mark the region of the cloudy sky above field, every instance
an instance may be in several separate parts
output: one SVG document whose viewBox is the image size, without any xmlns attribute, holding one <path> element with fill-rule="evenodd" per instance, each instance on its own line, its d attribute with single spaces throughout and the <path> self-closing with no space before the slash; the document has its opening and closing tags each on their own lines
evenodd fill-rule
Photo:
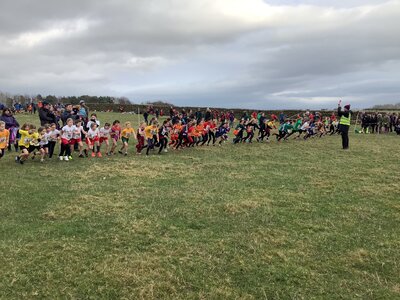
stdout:
<svg viewBox="0 0 400 300">
<path fill-rule="evenodd" d="M 13 93 L 32 94 L 79 95 L 84 94 L 97 95 L 126 96 L 135 102 L 161 99 L 180 105 L 262 108 L 333 108 L 340 97 L 358 107 L 367 107 L 374 104 L 400 102 L 400 1 L 348 0 L 339 1 L 323 0 L 124 0 L 76 0 L 62 1 L 0 0 L 0 91 Z"/>
</svg>

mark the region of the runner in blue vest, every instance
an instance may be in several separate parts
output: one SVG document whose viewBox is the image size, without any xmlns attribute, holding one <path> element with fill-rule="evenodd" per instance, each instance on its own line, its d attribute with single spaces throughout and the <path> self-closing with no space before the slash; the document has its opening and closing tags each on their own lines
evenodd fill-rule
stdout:
<svg viewBox="0 0 400 300">
<path fill-rule="evenodd" d="M 344 111 L 342 111 L 341 105 L 341 101 L 340 99 L 338 106 L 338 116 L 340 117 L 339 126 L 339 130 L 341 134 L 342 138 L 342 145 L 344 150 L 350 149 L 349 148 L 349 136 L 348 136 L 350 125 L 352 112 L 350 110 L 350 105 L 348 105 L 344 106 Z"/>
</svg>

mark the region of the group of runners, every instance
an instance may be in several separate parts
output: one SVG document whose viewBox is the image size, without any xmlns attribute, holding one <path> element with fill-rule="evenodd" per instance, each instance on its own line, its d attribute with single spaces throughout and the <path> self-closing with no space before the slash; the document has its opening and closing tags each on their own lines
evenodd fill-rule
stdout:
<svg viewBox="0 0 400 300">
<path fill-rule="evenodd" d="M 350 105 L 345 106 L 343 112 L 340 105 L 337 114 L 333 113 L 329 116 L 323 116 L 319 113 L 314 113 L 307 112 L 290 117 L 273 115 L 268 116 L 263 112 L 255 112 L 250 115 L 243 114 L 236 123 L 231 113 L 222 113 L 217 115 L 208 110 L 204 113 L 183 112 L 172 111 L 169 117 L 161 122 L 155 117 L 140 124 L 135 130 L 130 122 L 122 123 L 118 120 L 101 124 L 94 112 L 87 119 L 67 114 L 62 126 L 54 122 L 42 124 L 39 128 L 32 124 L 19 124 L 11 110 L 5 109 L 0 119 L 0 157 L 4 157 L 6 149 L 16 151 L 15 162 L 23 164 L 30 158 L 34 159 L 38 157 L 41 162 L 56 156 L 63 161 L 69 161 L 75 156 L 79 158 L 118 155 L 128 155 L 130 146 L 136 139 L 135 151 L 137 155 L 156 153 L 161 154 L 169 149 L 178 150 L 195 147 L 220 146 L 232 137 L 232 144 L 277 141 L 286 141 L 292 138 L 305 140 L 315 137 L 320 137 L 342 133 L 343 149 L 348 149 L 348 130 L 351 118 Z M 59 152 L 56 148 L 59 143 Z"/>
</svg>

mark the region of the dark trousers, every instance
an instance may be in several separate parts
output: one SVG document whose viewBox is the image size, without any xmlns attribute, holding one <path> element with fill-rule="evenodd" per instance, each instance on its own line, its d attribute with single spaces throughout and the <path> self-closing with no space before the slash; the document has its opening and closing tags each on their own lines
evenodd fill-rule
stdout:
<svg viewBox="0 0 400 300">
<path fill-rule="evenodd" d="M 161 137 L 160 140 L 160 145 L 158 153 L 160 154 L 164 148 L 165 150 L 166 148 L 168 143 L 168 139 L 165 137 Z"/>
<path fill-rule="evenodd" d="M 183 141 L 186 136 L 187 135 L 183 135 L 182 133 L 180 134 L 179 134 L 177 143 L 175 149 L 180 149 L 178 148 L 182 147 Z"/>
<path fill-rule="evenodd" d="M 342 143 L 343 149 L 348 149 L 349 147 L 349 137 L 348 135 L 350 126 L 344 125 L 339 125 L 339 129 L 342 137 Z"/>
<path fill-rule="evenodd" d="M 277 140 L 280 141 L 282 139 L 286 136 L 286 132 L 284 131 L 279 131 L 279 135 L 277 135 Z"/>
<path fill-rule="evenodd" d="M 243 142 L 245 141 L 249 141 L 247 142 L 252 143 L 252 140 L 254 136 L 254 133 L 252 132 L 247 132 L 246 138 L 245 136 L 242 140 Z"/>
<path fill-rule="evenodd" d="M 154 149 L 155 142 L 154 139 L 150 138 L 152 139 L 148 138 L 150 139 L 147 139 L 147 146 L 146 155 L 150 154 L 149 153 L 149 150 L 152 149 Z"/>
<path fill-rule="evenodd" d="M 234 137 L 233 143 L 236 144 L 240 142 L 241 140 L 242 142 L 243 136 L 243 130 L 240 130 L 237 136 L 236 137 L 235 139 Z"/>
<path fill-rule="evenodd" d="M 64 145 L 66 144 L 61 143 L 60 153 L 59 156 L 69 156 L 71 155 L 70 146 L 69 144 Z"/>
<path fill-rule="evenodd" d="M 49 141 L 48 144 L 48 149 L 49 153 L 48 151 L 49 158 L 52 158 L 53 154 L 55 149 L 56 143 L 55 141 Z"/>
<path fill-rule="evenodd" d="M 209 135 L 210 134 L 206 133 L 202 136 L 202 142 L 201 146 L 203 146 L 209 139 Z"/>
<path fill-rule="evenodd" d="M 214 132 L 210 131 L 209 134 L 209 138 L 207 144 L 208 146 L 212 139 L 214 145 L 216 141 L 216 137 Z"/>
</svg>

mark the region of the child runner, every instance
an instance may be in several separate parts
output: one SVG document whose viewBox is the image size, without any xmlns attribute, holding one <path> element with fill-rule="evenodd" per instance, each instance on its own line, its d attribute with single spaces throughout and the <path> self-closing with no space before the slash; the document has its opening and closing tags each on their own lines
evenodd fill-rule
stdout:
<svg viewBox="0 0 400 300">
<path fill-rule="evenodd" d="M 210 130 L 210 126 L 212 121 L 210 119 L 209 121 L 205 121 L 203 125 L 203 129 L 202 142 L 201 146 L 204 146 L 209 140 Z"/>
<path fill-rule="evenodd" d="M 228 123 L 222 123 L 219 127 L 216 133 L 216 137 L 217 141 L 219 138 L 219 146 L 221 146 L 222 142 L 225 142 L 227 140 L 228 136 L 229 128 Z"/>
<path fill-rule="evenodd" d="M 53 123 L 46 129 L 46 134 L 48 141 L 48 157 L 51 158 L 52 158 L 57 140 L 61 139 L 60 138 L 60 131 L 56 129 L 56 125 L 57 124 Z"/>
<path fill-rule="evenodd" d="M 307 130 L 305 137 L 304 135 L 304 140 L 305 140 L 310 137 L 313 137 L 315 133 L 314 128 L 315 130 L 315 125 L 314 121 L 310 121 L 310 123 Z"/>
<path fill-rule="evenodd" d="M 160 143 L 158 154 L 162 154 L 161 153 L 164 149 L 164 152 L 168 152 L 167 148 L 168 142 L 168 135 L 170 124 L 168 118 L 166 121 L 165 119 L 162 125 L 159 129 L 158 131 L 159 135 L 159 145 Z"/>
<path fill-rule="evenodd" d="M 276 131 L 277 129 L 275 122 L 274 115 L 271 116 L 272 119 L 267 122 L 266 133 L 266 141 L 269 142 L 269 138 L 271 135 L 271 131 Z"/>
<path fill-rule="evenodd" d="M 91 124 L 94 123 L 96 123 L 97 127 L 100 127 L 100 122 L 97 118 L 97 117 L 96 113 L 92 113 L 90 118 L 91 119 L 87 122 L 86 127 L 88 131 L 91 127 Z"/>
<path fill-rule="evenodd" d="M 18 144 L 21 151 L 21 154 L 15 158 L 15 162 L 22 164 L 26 161 L 29 156 L 29 149 L 30 143 L 33 137 L 34 129 L 31 129 L 30 124 L 25 123 L 19 130 L 20 139 L 19 140 Z"/>
<path fill-rule="evenodd" d="M 207 144 L 208 147 L 212 139 L 213 143 L 213 146 L 215 146 L 216 138 L 216 130 L 217 130 L 215 121 L 213 120 L 210 121 L 209 130 L 209 138 Z"/>
<path fill-rule="evenodd" d="M 180 120 L 172 126 L 171 138 L 171 142 L 169 144 L 170 146 L 175 147 L 177 145 L 178 141 L 179 133 L 181 129 L 181 122 Z"/>
<path fill-rule="evenodd" d="M 317 123 L 316 121 L 316 128 L 320 138 L 325 134 L 325 125 L 320 119 Z"/>
<path fill-rule="evenodd" d="M 187 141 L 188 147 L 194 147 L 195 144 L 197 140 L 195 139 L 197 138 L 195 130 L 196 130 L 195 121 L 191 121 L 193 122 L 189 122 L 187 126 Z"/>
<path fill-rule="evenodd" d="M 184 148 L 183 147 L 184 140 L 186 142 L 189 142 L 188 137 L 188 124 L 185 123 L 178 127 L 179 129 L 178 141 L 177 142 L 175 148 L 176 150 Z"/>
<path fill-rule="evenodd" d="M 295 139 L 299 137 L 300 136 L 302 121 L 301 117 L 298 117 L 295 124 L 294 125 L 292 130 L 291 133 L 287 134 L 287 136 L 285 138 L 286 140 L 292 135 L 296 133 L 298 133 L 297 137 L 293 138 Z"/>
<path fill-rule="evenodd" d="M 117 146 L 118 141 L 120 138 L 121 131 L 120 122 L 119 120 L 115 120 L 112 125 L 110 133 L 110 136 L 112 140 L 112 145 L 111 150 L 109 153 L 109 155 L 115 154 L 115 150 Z"/>
<path fill-rule="evenodd" d="M 75 127 L 73 124 L 73 119 L 69 117 L 66 121 L 66 125 L 61 129 L 61 147 L 60 151 L 59 156 L 60 161 L 65 160 L 65 161 L 69 161 L 69 157 L 71 154 L 71 149 L 70 144 L 73 137 L 73 132 L 74 134 Z"/>
<path fill-rule="evenodd" d="M 204 136 L 203 138 L 205 130 L 204 126 L 204 122 L 202 119 L 196 126 L 195 130 L 196 140 L 196 146 L 198 146 L 201 141 L 202 143 Z"/>
<path fill-rule="evenodd" d="M 144 130 L 147 125 L 145 122 L 142 122 L 139 127 L 136 134 L 138 142 L 136 146 L 137 152 L 135 152 L 139 155 L 140 155 L 142 150 L 145 146 L 145 135 Z"/>
<path fill-rule="evenodd" d="M 125 124 L 125 128 L 122 131 L 121 136 L 123 144 L 121 150 L 117 151 L 121 154 L 123 154 L 126 156 L 128 153 L 128 145 L 130 137 L 132 136 L 136 139 L 137 139 L 135 131 L 132 127 L 130 122 L 126 122 Z"/>
<path fill-rule="evenodd" d="M 10 134 L 9 130 L 5 129 L 6 124 L 4 121 L 0 121 L 0 159 L 4 156 L 5 150 L 7 147 L 8 149 Z"/>
<path fill-rule="evenodd" d="M 152 121 L 151 125 L 147 126 L 144 131 L 145 131 L 145 137 L 147 141 L 147 146 L 146 155 L 148 155 L 150 149 L 154 149 L 154 146 L 156 142 L 159 143 L 159 139 L 157 123 L 154 119 L 154 121 Z"/>
<path fill-rule="evenodd" d="M 70 143 L 71 147 L 70 151 L 72 152 L 74 148 L 75 143 L 76 144 L 78 145 L 79 153 L 79 157 L 82 158 L 84 157 L 83 152 L 83 147 L 82 136 L 85 136 L 87 133 L 84 129 L 82 125 L 82 120 L 79 119 L 75 121 L 75 127 L 73 132 L 73 136 Z"/>
<path fill-rule="evenodd" d="M 97 123 L 93 122 L 92 122 L 90 126 L 90 128 L 87 132 L 86 138 L 87 150 L 92 152 L 91 153 L 91 157 L 96 157 L 96 153 L 99 158 L 102 157 L 100 150 L 99 141 L 99 130 L 97 127 Z"/>
<path fill-rule="evenodd" d="M 247 122 L 246 127 L 247 136 L 241 140 L 244 142 L 252 143 L 252 140 L 254 136 L 254 132 L 256 128 L 260 129 L 260 128 L 257 124 L 257 119 L 253 118 L 251 120 Z"/>
<path fill-rule="evenodd" d="M 238 125 L 236 127 L 234 131 L 235 139 L 234 137 L 233 143 L 236 144 L 242 141 L 243 137 L 243 133 L 246 128 L 245 127 L 245 121 L 242 119 Z"/>
<path fill-rule="evenodd" d="M 303 132 L 306 133 L 308 132 L 309 127 L 309 123 L 307 120 L 303 123 L 302 124 L 298 130 L 298 134 L 296 135 L 294 139 L 296 139 L 300 138 Z"/>
<path fill-rule="evenodd" d="M 38 129 L 39 139 L 39 149 L 41 157 L 41 160 L 40 160 L 43 164 L 44 160 L 44 156 L 48 154 L 48 137 L 46 129 L 46 125 L 45 127 L 41 127 Z M 47 123 L 47 128 L 49 128 L 49 126 Z"/>
<path fill-rule="evenodd" d="M 106 155 L 109 155 L 109 142 L 108 138 L 110 135 L 111 130 L 110 125 L 110 123 L 105 123 L 104 127 L 100 128 L 99 133 L 100 138 L 99 143 L 99 147 L 101 147 L 102 143 L 105 143 L 106 145 Z"/>
<path fill-rule="evenodd" d="M 289 119 L 286 123 L 282 124 L 279 130 L 279 135 L 277 138 L 278 143 L 281 139 L 283 139 L 286 141 L 287 141 L 287 137 L 292 133 L 293 127 L 291 119 L 290 121 Z"/>
<path fill-rule="evenodd" d="M 34 159 L 37 152 L 35 151 L 40 151 L 40 144 L 39 139 L 40 141 L 39 133 L 40 132 L 36 131 L 36 126 L 32 124 L 29 126 L 31 127 L 29 128 L 33 130 L 32 136 L 29 147 L 28 151 L 30 155 L 32 152 L 32 159 Z"/>
</svg>

